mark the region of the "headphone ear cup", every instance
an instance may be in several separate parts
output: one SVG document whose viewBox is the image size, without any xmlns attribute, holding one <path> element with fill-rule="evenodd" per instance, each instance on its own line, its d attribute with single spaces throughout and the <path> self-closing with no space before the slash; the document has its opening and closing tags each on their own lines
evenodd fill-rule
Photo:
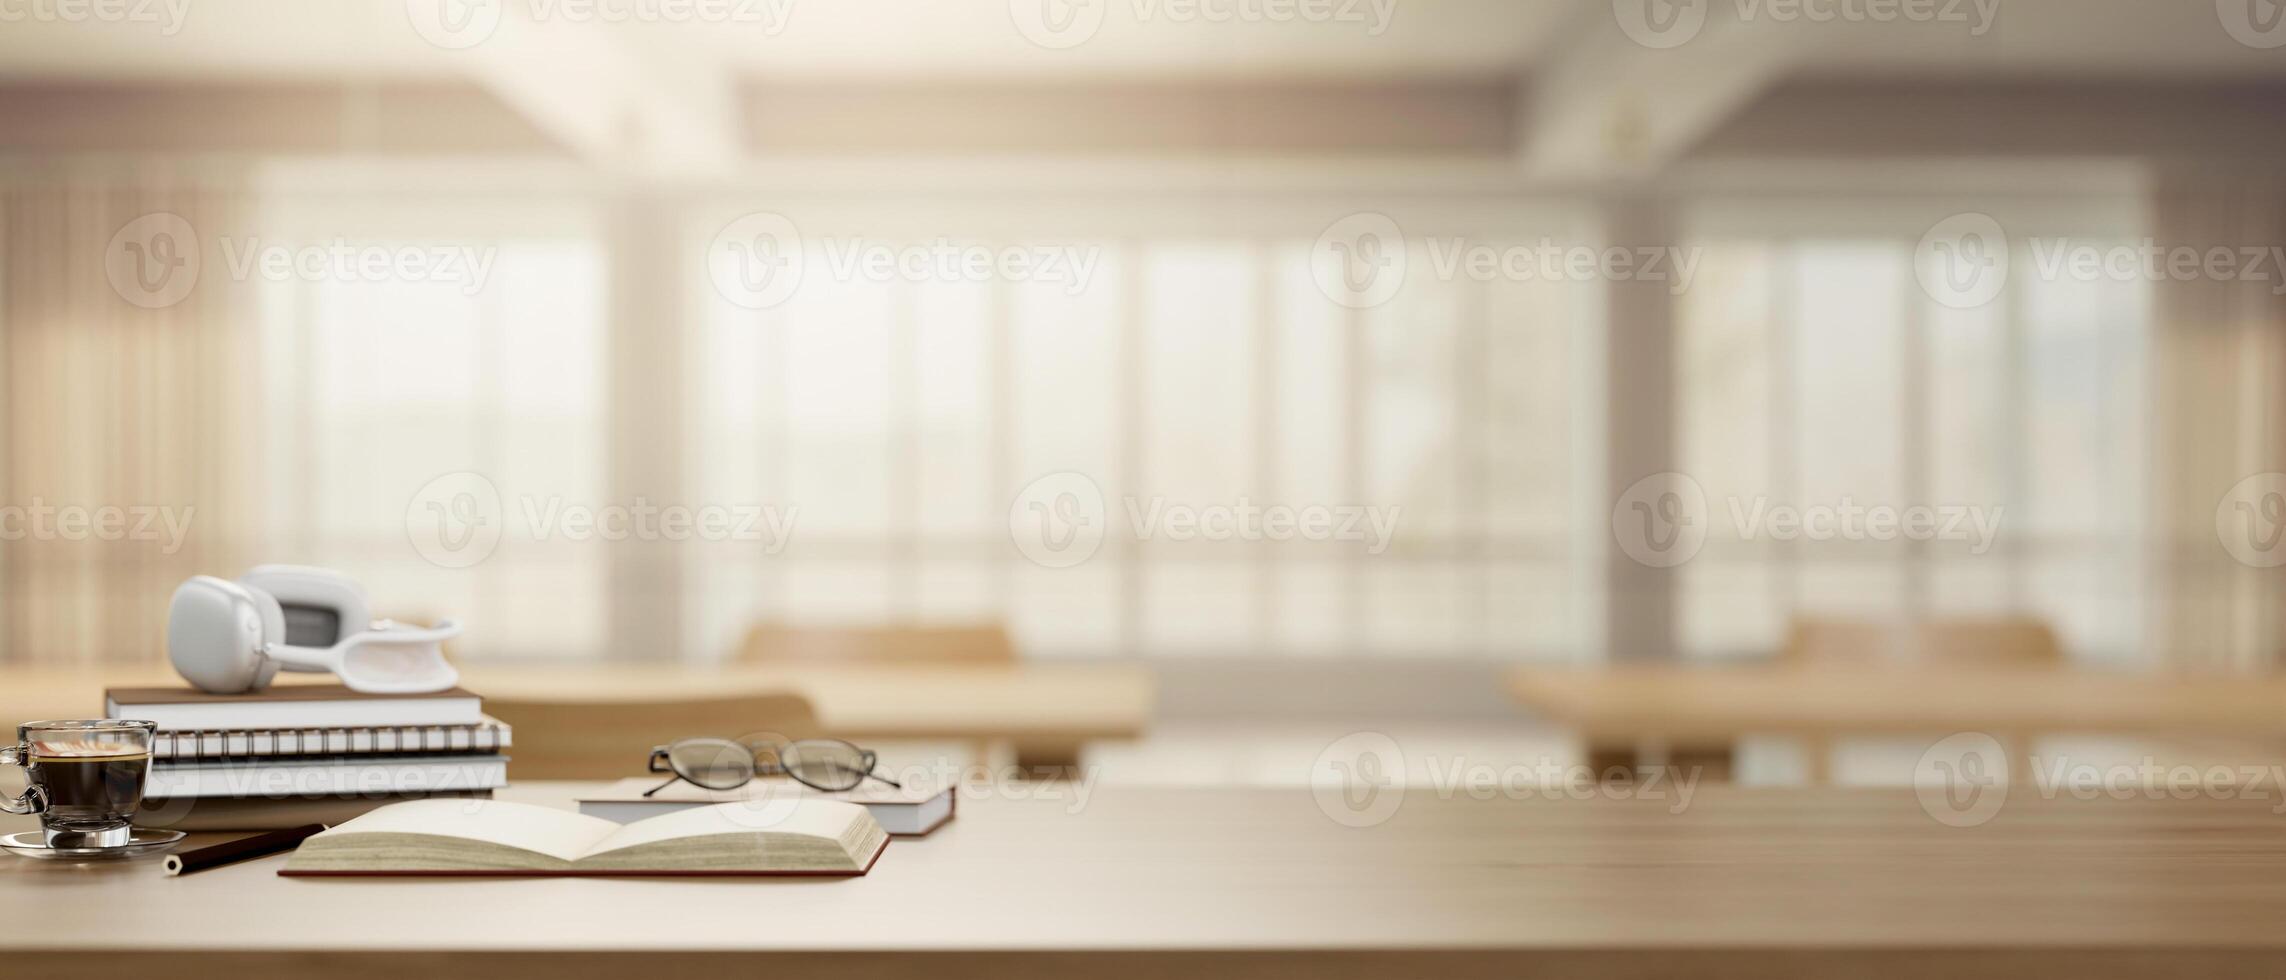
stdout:
<svg viewBox="0 0 2286 980">
<path fill-rule="evenodd" d="M 240 588 L 244 590 L 252 600 L 261 624 L 261 646 L 256 647 L 258 652 L 266 648 L 268 644 L 285 642 L 286 627 L 282 606 L 274 596 L 265 590 L 240 583 Z M 258 690 L 266 686 L 281 665 L 264 654 L 264 671 L 254 689 Z"/>
<path fill-rule="evenodd" d="M 267 685 L 278 666 L 263 653 L 266 643 L 282 629 L 282 615 L 273 599 L 226 580 L 197 575 L 180 585 L 171 598 L 167 629 L 169 658 L 179 674 L 205 692 L 227 694 L 258 690 Z"/>
<path fill-rule="evenodd" d="M 368 601 L 362 588 L 350 577 L 328 569 L 306 566 L 270 564 L 255 566 L 239 577 L 239 584 L 270 595 L 280 606 L 320 614 L 333 620 L 333 628 L 327 636 L 310 635 L 306 630 L 298 637 L 285 633 L 273 634 L 273 642 L 325 647 L 337 644 L 371 628 L 372 622 Z"/>
</svg>

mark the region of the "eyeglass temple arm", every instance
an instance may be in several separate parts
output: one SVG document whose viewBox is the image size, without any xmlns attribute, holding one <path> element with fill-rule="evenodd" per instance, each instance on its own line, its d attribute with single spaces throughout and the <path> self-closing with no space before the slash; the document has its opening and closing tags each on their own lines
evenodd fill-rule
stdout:
<svg viewBox="0 0 2286 980">
<path fill-rule="evenodd" d="M 903 789 L 901 782 L 880 775 L 874 771 L 878 763 L 878 758 L 868 752 L 865 756 L 867 766 L 859 773 L 861 777 L 878 780 L 898 789 Z M 859 771 L 854 767 L 842 765 L 836 761 L 835 766 L 848 771 Z"/>
<path fill-rule="evenodd" d="M 662 767 L 661 763 L 667 761 L 667 752 L 663 749 L 655 749 L 647 761 L 647 770 L 653 773 L 666 772 L 671 771 L 671 767 Z M 677 782 L 684 778 L 678 773 L 674 773 L 670 778 L 658 785 L 642 793 L 641 797 L 648 798 L 664 788 Z"/>
</svg>

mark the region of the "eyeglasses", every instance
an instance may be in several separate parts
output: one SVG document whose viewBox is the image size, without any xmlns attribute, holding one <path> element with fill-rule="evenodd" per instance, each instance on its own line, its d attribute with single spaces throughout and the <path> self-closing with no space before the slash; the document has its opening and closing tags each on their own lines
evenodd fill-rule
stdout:
<svg viewBox="0 0 2286 980">
<path fill-rule="evenodd" d="M 804 785 L 826 792 L 847 792 L 871 778 L 901 789 L 901 783 L 875 773 L 877 754 L 840 739 L 805 739 L 785 742 L 763 739 L 741 740 L 702 737 L 682 739 L 651 750 L 647 769 L 653 773 L 671 772 L 673 777 L 641 795 L 648 797 L 680 780 L 711 790 L 737 789 L 759 776 L 784 775 Z"/>
</svg>

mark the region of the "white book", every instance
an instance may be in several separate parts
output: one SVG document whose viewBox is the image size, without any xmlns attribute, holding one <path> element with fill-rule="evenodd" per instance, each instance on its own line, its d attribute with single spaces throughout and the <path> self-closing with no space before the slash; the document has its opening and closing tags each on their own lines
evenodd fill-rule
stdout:
<svg viewBox="0 0 2286 980">
<path fill-rule="evenodd" d="M 350 758 L 296 761 L 202 761 L 186 763 L 154 763 L 148 775 L 145 796 L 153 799 L 216 798 L 262 799 L 319 796 L 424 793 L 460 793 L 495 789 L 506 785 L 506 757 L 497 755 Z"/>
<path fill-rule="evenodd" d="M 955 795 L 951 788 L 935 789 L 913 786 L 898 788 L 870 781 L 851 791 L 830 793 L 814 790 L 784 778 L 761 778 L 733 790 L 710 790 L 677 780 L 648 797 L 642 794 L 661 783 L 661 777 L 622 779 L 601 792 L 578 798 L 578 812 L 625 824 L 672 812 L 732 802 L 765 813 L 784 800 L 818 799 L 863 805 L 887 833 L 899 836 L 924 836 L 955 816 Z"/>
<path fill-rule="evenodd" d="M 481 697 L 462 689 L 411 695 L 370 695 L 353 692 L 341 685 L 295 685 L 277 685 L 260 692 L 231 695 L 208 694 L 189 687 L 113 689 L 106 691 L 106 717 L 153 721 L 161 731 L 191 731 L 470 726 L 484 723 Z"/>
</svg>

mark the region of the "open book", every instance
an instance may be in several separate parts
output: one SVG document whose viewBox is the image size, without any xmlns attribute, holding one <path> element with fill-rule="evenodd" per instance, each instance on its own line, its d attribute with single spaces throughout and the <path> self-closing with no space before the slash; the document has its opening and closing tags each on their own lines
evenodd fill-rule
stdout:
<svg viewBox="0 0 2286 980">
<path fill-rule="evenodd" d="M 421 875 L 629 876 L 646 875 L 863 875 L 886 846 L 888 837 L 863 806 L 824 800 L 781 801 L 764 807 L 724 804 L 679 811 L 626 824 L 546 807 L 497 800 L 437 799 L 405 802 L 376 809 L 304 841 L 279 873 L 286 876 Z"/>
</svg>

